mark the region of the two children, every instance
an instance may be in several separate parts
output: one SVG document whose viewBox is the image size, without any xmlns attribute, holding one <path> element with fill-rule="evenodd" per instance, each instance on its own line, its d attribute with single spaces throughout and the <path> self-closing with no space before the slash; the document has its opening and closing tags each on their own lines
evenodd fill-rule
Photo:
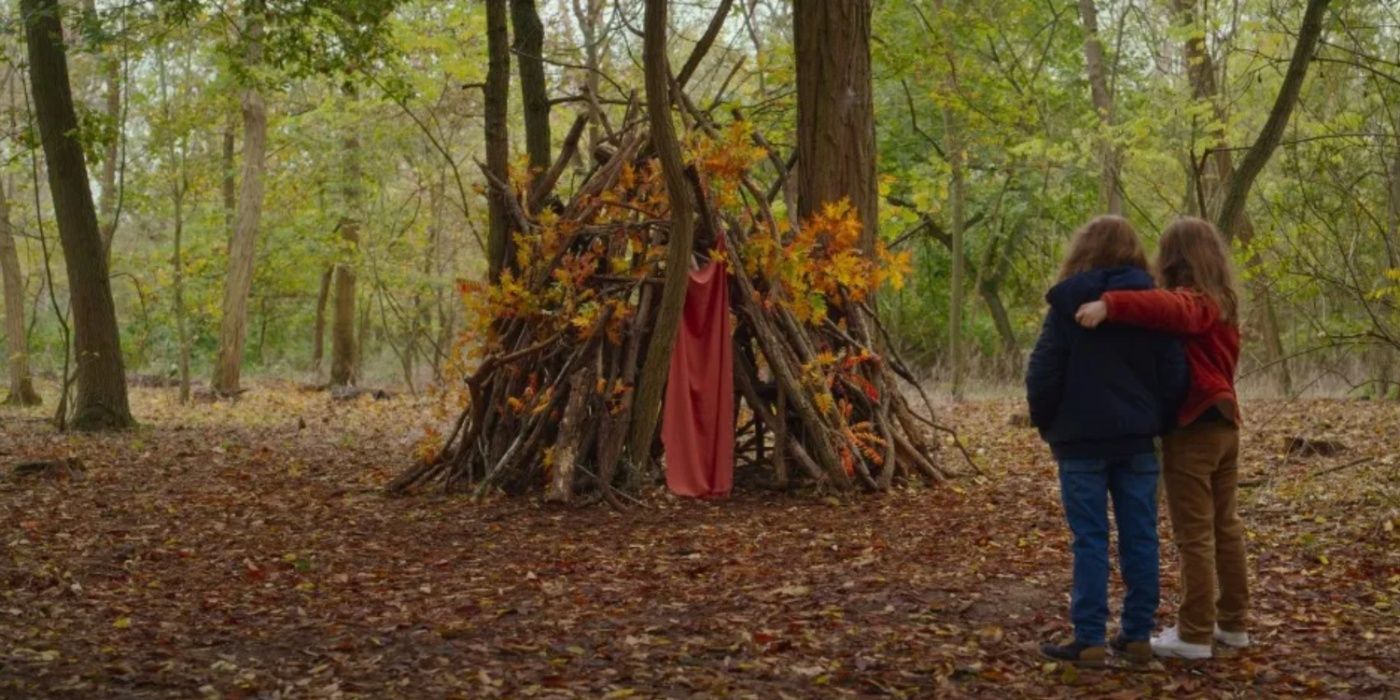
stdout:
<svg viewBox="0 0 1400 700">
<path fill-rule="evenodd" d="M 1152 655 L 1198 659 L 1212 656 L 1211 639 L 1236 647 L 1250 644 L 1245 628 L 1248 599 L 1242 524 L 1236 511 L 1239 408 L 1233 385 L 1239 350 L 1238 307 L 1228 255 L 1222 238 L 1210 223 L 1194 218 L 1180 218 L 1162 234 L 1156 266 L 1157 277 L 1167 289 L 1153 289 L 1135 232 L 1119 217 L 1098 217 L 1076 235 L 1059 282 L 1046 297 L 1052 306 L 1026 376 L 1032 419 L 1059 459 L 1063 501 L 1074 538 L 1074 584 L 1071 607 L 1076 639 L 1065 645 L 1044 644 L 1041 652 L 1052 658 L 1088 665 L 1102 664 L 1107 602 L 1107 519 L 1105 491 L 1112 494 L 1119 533 L 1120 564 L 1126 589 L 1121 630 L 1110 646 L 1114 651 L 1140 661 Z M 1148 641 L 1157 603 L 1156 460 L 1151 447 L 1152 436 L 1163 433 L 1164 479 L 1175 539 L 1182 556 L 1182 599 L 1178 624 Z"/>
<path fill-rule="evenodd" d="M 1126 218 L 1101 215 L 1076 232 L 1057 283 L 1046 295 L 1050 308 L 1029 363 L 1026 382 L 1031 421 L 1051 447 L 1058 462 L 1062 500 L 1073 537 L 1073 579 L 1070 614 L 1075 638 L 1066 644 L 1044 644 L 1040 651 L 1049 658 L 1085 665 L 1102 665 L 1106 659 L 1105 632 L 1108 614 L 1108 498 L 1112 498 L 1118 532 L 1120 566 L 1126 589 L 1119 634 L 1111 641 L 1112 650 L 1142 660 L 1150 658 L 1149 640 L 1160 595 L 1156 497 L 1159 468 L 1153 442 L 1169 425 L 1187 385 L 1186 363 L 1180 343 L 1164 333 L 1115 324 L 1096 331 L 1082 328 L 1074 321 L 1079 307 L 1111 291 L 1150 290 L 1154 286 L 1139 238 Z"/>
</svg>

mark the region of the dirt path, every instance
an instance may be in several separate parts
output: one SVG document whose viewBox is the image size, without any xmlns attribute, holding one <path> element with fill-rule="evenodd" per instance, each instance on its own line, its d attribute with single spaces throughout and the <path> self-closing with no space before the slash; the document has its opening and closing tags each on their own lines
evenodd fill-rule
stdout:
<svg viewBox="0 0 1400 700">
<path fill-rule="evenodd" d="M 1140 673 L 1077 673 L 1041 661 L 1030 652 L 1036 642 L 1064 632 L 1068 560 L 1052 464 L 1030 430 L 1008 426 L 1012 403 L 971 404 L 951 412 L 988 475 L 944 488 L 834 501 L 749 494 L 716 505 L 650 498 L 653 507 L 620 516 L 603 508 L 561 511 L 524 501 L 473 506 L 458 498 L 384 499 L 377 489 L 403 466 L 426 409 L 401 400 L 344 404 L 288 390 L 255 392 L 237 405 L 176 409 L 168 390 L 138 390 L 135 405 L 146 426 L 132 434 L 105 437 L 58 437 L 30 414 L 0 413 L 0 465 L 36 458 L 79 457 L 86 470 L 82 481 L 0 481 L 0 696 L 113 697 L 582 697 L 1049 696 L 1172 697 L 1197 692 L 1212 696 L 1400 696 L 1400 428 L 1400 406 L 1360 403 L 1250 404 L 1244 511 L 1250 525 L 1260 647 L 1237 657 Z M 1283 440 L 1293 434 L 1320 435 L 1346 443 L 1348 451 L 1329 457 L 1285 458 Z M 1176 564 L 1168 553 L 1162 613 L 1170 619 Z"/>
</svg>

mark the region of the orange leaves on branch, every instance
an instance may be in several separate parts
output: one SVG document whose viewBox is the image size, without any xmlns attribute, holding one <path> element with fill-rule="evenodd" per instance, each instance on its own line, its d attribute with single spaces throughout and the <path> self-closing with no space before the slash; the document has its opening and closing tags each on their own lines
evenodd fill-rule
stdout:
<svg viewBox="0 0 1400 700">
<path fill-rule="evenodd" d="M 751 126 L 745 121 L 735 121 L 715 138 L 696 136 L 688 146 L 688 152 L 696 167 L 707 176 L 716 205 L 721 208 L 733 207 L 739 203 L 739 187 L 745 174 L 766 156 L 766 151 L 755 143 Z"/>
<path fill-rule="evenodd" d="M 864 300 L 874 290 L 886 284 L 901 289 L 912 265 L 909 252 L 894 253 L 877 243 L 872 257 L 861 246 L 863 230 L 859 212 L 845 199 L 823 205 L 820 211 L 803 221 L 790 242 L 784 243 L 772 234 L 757 234 L 750 239 L 744 252 L 749 265 L 748 273 L 769 278 L 782 293 L 776 303 L 782 303 L 802 322 L 819 325 L 827 318 L 829 300 L 843 297 L 858 302 Z"/>
</svg>

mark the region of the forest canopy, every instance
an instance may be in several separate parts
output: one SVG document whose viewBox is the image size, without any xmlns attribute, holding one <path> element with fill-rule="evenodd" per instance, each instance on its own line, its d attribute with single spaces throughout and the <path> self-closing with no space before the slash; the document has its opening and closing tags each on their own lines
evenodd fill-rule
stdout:
<svg viewBox="0 0 1400 700">
<path fill-rule="evenodd" d="M 59 230 L 68 210 L 44 148 L 67 138 L 81 147 L 118 335 L 120 367 L 103 370 L 231 396 L 242 390 L 239 374 L 294 377 L 338 386 L 395 384 L 413 392 L 460 385 L 476 287 L 521 255 L 494 193 L 517 187 L 527 216 L 559 211 L 648 119 L 645 2 L 582 0 L 455 2 L 291 0 L 113 2 L 28 0 L 6 5 L 4 44 L 3 238 L 12 401 L 36 400 L 28 374 L 72 376 L 97 367 L 81 357 L 87 304 Z M 849 197 L 872 268 L 861 273 L 891 350 L 920 378 L 932 376 L 958 395 L 968 382 L 1016 377 L 1068 234 L 1095 213 L 1120 211 L 1151 238 L 1178 214 L 1221 220 L 1245 279 L 1247 341 L 1241 376 L 1290 395 L 1337 383 L 1368 396 L 1395 393 L 1400 324 L 1400 9 L 1390 2 L 1048 2 L 862 2 L 869 25 L 850 24 L 868 58 L 865 75 L 845 77 L 869 92 L 872 135 L 842 135 L 854 155 L 831 161 L 874 171 L 868 188 Z M 831 73 L 830 52 L 803 51 L 802 27 L 829 6 L 768 0 L 717 0 L 667 4 L 663 72 L 683 162 L 761 189 L 776 226 L 790 232 L 763 256 L 791 245 L 809 215 L 839 202 L 820 181 L 831 167 L 803 168 L 803 131 L 803 77 Z M 75 128 L 43 138 L 44 96 L 30 87 L 36 22 L 60 18 Z M 856 266 L 833 284 L 810 278 L 788 303 L 805 324 L 852 287 Z M 736 191 L 712 193 L 721 210 L 743 199 Z"/>
</svg>

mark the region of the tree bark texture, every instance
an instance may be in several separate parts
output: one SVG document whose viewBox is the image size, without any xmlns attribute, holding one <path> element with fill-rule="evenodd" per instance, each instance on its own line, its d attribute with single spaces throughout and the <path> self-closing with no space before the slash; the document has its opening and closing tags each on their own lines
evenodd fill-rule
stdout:
<svg viewBox="0 0 1400 700">
<path fill-rule="evenodd" d="M 30 406 L 41 404 L 41 399 L 33 387 L 26 334 L 24 286 L 18 254 L 11 226 L 11 214 L 7 192 L 0 188 L 0 275 L 3 279 L 9 384 L 9 393 L 4 403 L 10 405 Z"/>
<path fill-rule="evenodd" d="M 1121 153 L 1113 141 L 1111 132 L 1114 122 L 1114 98 L 1109 84 L 1104 53 L 1104 45 L 1099 32 L 1098 17 L 1095 0 L 1078 0 L 1079 9 L 1084 37 L 1084 51 L 1093 105 L 1100 124 L 1100 133 L 1098 147 L 1101 167 L 1100 184 L 1100 205 L 1109 213 L 1118 215 L 1122 213 L 1122 200 L 1120 183 Z"/>
<path fill-rule="evenodd" d="M 795 0 L 793 19 L 797 70 L 798 207 L 801 218 L 810 216 L 824 205 L 847 197 L 863 221 L 862 246 L 871 253 L 878 235 L 878 192 L 875 174 L 875 138 L 870 47 L 872 0 Z"/>
<path fill-rule="evenodd" d="M 324 355 L 324 339 L 325 333 L 326 311 L 330 296 L 330 292 L 335 270 L 334 264 L 325 270 L 322 275 L 317 298 L 316 311 L 313 324 L 313 344 L 311 364 L 311 371 L 319 376 Z"/>
<path fill-rule="evenodd" d="M 671 114 L 670 71 L 667 56 L 667 0 L 646 0 L 645 8 L 643 53 L 647 109 L 652 142 L 662 169 L 671 206 L 671 223 L 667 251 L 665 278 L 660 302 L 637 386 L 629 431 L 629 452 L 635 465 L 644 465 L 649 458 L 655 434 L 670 357 L 681 319 L 693 251 L 695 201 L 684 168 L 681 151 Z"/>
<path fill-rule="evenodd" d="M 342 245 L 335 269 L 334 294 L 334 313 L 332 327 L 332 347 L 331 386 L 350 386 L 356 383 L 358 353 L 355 330 L 356 312 L 356 260 L 360 239 L 360 226 L 359 211 L 361 206 L 360 169 L 360 141 L 353 131 L 344 140 L 345 171 L 343 175 L 342 206 L 344 207 L 339 227 L 342 241 Z"/>
<path fill-rule="evenodd" d="M 122 429 L 133 425 L 128 403 L 122 354 L 104 247 L 101 239 L 82 146 L 77 139 L 78 125 L 72 97 L 58 0 L 22 0 L 21 10 L 25 25 L 32 92 L 70 288 L 71 316 L 74 328 L 77 390 L 71 427 L 80 430 Z"/>
<path fill-rule="evenodd" d="M 529 165 L 532 169 L 545 170 L 552 164 L 550 118 L 551 107 L 549 99 L 543 57 L 544 30 L 535 0 L 510 0 L 511 22 L 514 35 L 514 51 L 517 60 L 524 115 L 524 124 Z"/>
<path fill-rule="evenodd" d="M 488 63 L 484 94 L 484 136 L 486 147 L 486 167 L 492 178 L 501 183 L 509 182 L 509 144 L 508 121 L 510 56 L 507 16 L 507 0 L 486 0 Z M 501 272 L 510 266 L 512 242 L 506 198 L 508 194 L 495 183 L 488 182 L 488 272 L 491 283 L 499 282 Z"/>
<path fill-rule="evenodd" d="M 267 117 L 263 96 L 257 84 L 250 84 L 244 88 L 242 100 L 243 126 L 243 155 L 237 207 L 234 219 L 234 228 L 229 247 L 229 265 L 224 292 L 219 346 L 212 385 L 216 392 L 229 394 L 238 392 L 247 331 L 247 304 L 252 284 L 256 244 L 263 202 Z M 264 0 L 249 0 L 245 6 L 245 61 L 251 69 L 261 64 L 263 52 L 262 41 L 266 9 Z"/>
</svg>

